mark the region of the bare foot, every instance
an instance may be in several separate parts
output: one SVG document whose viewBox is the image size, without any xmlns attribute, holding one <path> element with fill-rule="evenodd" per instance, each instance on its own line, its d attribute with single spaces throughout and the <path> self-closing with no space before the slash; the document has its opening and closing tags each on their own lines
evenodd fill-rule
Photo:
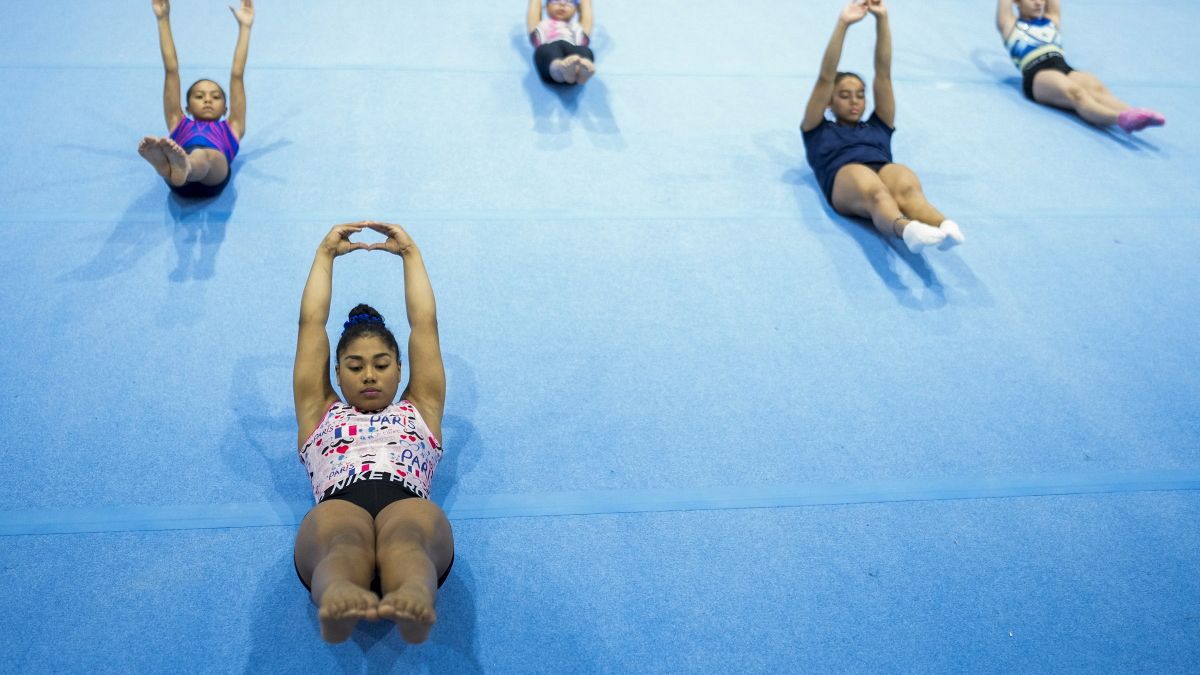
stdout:
<svg viewBox="0 0 1200 675">
<path fill-rule="evenodd" d="M 166 156 L 158 146 L 158 138 L 147 135 L 140 143 L 138 147 L 138 153 L 151 164 L 159 175 L 164 177 L 168 177 L 170 173 L 170 166 Z"/>
<path fill-rule="evenodd" d="M 549 70 L 552 80 L 558 83 L 566 83 L 566 75 L 567 71 L 564 59 L 554 59 L 550 65 Z"/>
<path fill-rule="evenodd" d="M 379 616 L 378 608 L 379 600 L 374 593 L 345 580 L 340 580 L 332 583 L 325 589 L 320 600 L 318 615 L 323 639 L 330 643 L 340 643 L 349 638 L 360 618 L 375 621 Z"/>
<path fill-rule="evenodd" d="M 593 62 L 585 58 L 581 57 L 578 63 L 576 84 L 585 84 L 595 72 L 595 67 Z"/>
<path fill-rule="evenodd" d="M 432 593 L 421 583 L 407 583 L 383 597 L 378 606 L 380 618 L 391 620 L 397 624 L 399 631 L 406 642 L 413 644 L 424 642 L 437 618 L 433 607 L 434 599 Z"/>
<path fill-rule="evenodd" d="M 571 55 L 563 59 L 563 66 L 564 82 L 568 84 L 575 84 L 578 76 L 578 65 L 581 58 L 577 55 Z"/>
<path fill-rule="evenodd" d="M 165 156 L 169 166 L 169 173 L 166 177 L 172 185 L 181 186 L 186 183 L 190 167 L 187 155 L 183 148 L 170 138 L 161 138 L 157 140 L 157 145 Z"/>
</svg>

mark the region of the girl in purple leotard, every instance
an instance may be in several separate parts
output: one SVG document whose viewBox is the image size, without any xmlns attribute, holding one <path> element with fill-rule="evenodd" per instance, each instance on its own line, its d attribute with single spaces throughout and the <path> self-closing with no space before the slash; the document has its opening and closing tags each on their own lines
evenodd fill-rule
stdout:
<svg viewBox="0 0 1200 675">
<path fill-rule="evenodd" d="M 215 196 L 229 181 L 231 163 L 236 155 L 245 130 L 246 103 L 243 79 L 254 12 L 253 0 L 241 0 L 240 8 L 229 7 L 240 26 L 230 79 L 230 94 L 227 101 L 224 91 L 216 82 L 206 79 L 198 80 L 186 92 L 186 111 L 181 105 L 178 61 L 169 22 L 170 0 L 152 0 L 152 7 L 157 19 L 165 76 L 163 100 L 165 120 L 170 133 L 168 137 L 147 136 L 140 142 L 139 152 L 165 180 L 172 191 L 186 197 L 201 198 Z"/>
</svg>

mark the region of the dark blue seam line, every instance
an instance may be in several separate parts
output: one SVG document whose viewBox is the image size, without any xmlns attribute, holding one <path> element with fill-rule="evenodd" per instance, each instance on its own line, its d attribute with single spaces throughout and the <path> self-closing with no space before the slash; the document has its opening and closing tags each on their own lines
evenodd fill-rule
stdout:
<svg viewBox="0 0 1200 675">
<path fill-rule="evenodd" d="M 451 497 L 444 506 L 451 521 L 508 518 L 774 508 L 951 500 L 962 500 L 1144 492 L 1200 490 L 1200 470 L 1128 474 L 1081 474 L 1019 478 L 970 478 L 848 483 L 837 485 L 806 484 L 747 488 L 721 488 L 593 491 Z M 179 530 L 282 526 L 295 527 L 312 505 L 307 501 L 291 501 L 177 506 L 129 506 L 0 512 L 0 536 Z"/>
</svg>

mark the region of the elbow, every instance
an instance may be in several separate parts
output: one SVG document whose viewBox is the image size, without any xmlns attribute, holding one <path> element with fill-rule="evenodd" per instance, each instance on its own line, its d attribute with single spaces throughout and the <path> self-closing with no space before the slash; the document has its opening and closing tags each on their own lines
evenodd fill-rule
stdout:
<svg viewBox="0 0 1200 675">
<path fill-rule="evenodd" d="M 412 314 L 409 318 L 410 328 L 418 328 L 431 329 L 435 332 L 438 328 L 438 323 L 435 311 L 431 310 L 426 312 L 419 312 Z"/>
<path fill-rule="evenodd" d="M 298 320 L 298 325 L 302 327 L 305 326 L 319 326 L 323 331 L 327 318 L 319 315 L 313 312 L 306 312 L 302 310 Z"/>
</svg>

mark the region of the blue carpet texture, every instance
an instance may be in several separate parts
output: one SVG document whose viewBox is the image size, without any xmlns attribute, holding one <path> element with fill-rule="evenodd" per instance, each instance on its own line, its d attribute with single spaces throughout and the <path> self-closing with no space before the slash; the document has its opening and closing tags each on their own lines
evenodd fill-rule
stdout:
<svg viewBox="0 0 1200 675">
<path fill-rule="evenodd" d="M 1063 30 L 1070 64 L 1098 74 L 1122 99 L 1163 112 L 1168 125 L 1133 136 L 1027 102 L 993 25 L 994 2 L 892 2 L 897 160 L 916 170 L 931 201 L 964 227 L 966 246 L 918 256 L 826 206 L 806 162 L 798 125 L 841 2 L 596 2 L 597 77 L 581 89 L 549 88 L 533 74 L 522 3 L 258 2 L 247 73 L 248 127 L 228 190 L 205 205 L 177 200 L 135 150 L 143 135 L 162 135 L 162 69 L 151 8 L 74 0 L 7 7 L 0 28 L 0 123 L 9 140 L 0 161 L 0 280 L 8 320 L 1 326 L 6 489 L 0 500 L 0 647 L 10 672 L 882 672 L 1189 672 L 1200 659 L 1200 245 L 1200 133 L 1188 119 L 1200 100 L 1193 34 L 1200 8 L 1177 0 L 1067 2 Z M 299 298 L 316 245 L 332 224 L 366 217 L 402 222 L 422 248 L 435 290 L 448 380 L 443 459 L 433 489 L 455 526 L 458 560 L 437 604 L 440 620 L 426 646 L 406 646 L 386 624 L 366 625 L 339 647 L 320 641 L 313 608 L 291 569 L 291 540 L 311 500 L 296 453 L 291 374 Z M 236 26 L 223 4 L 176 1 L 171 14 L 184 79 L 227 79 Z M 404 315 L 401 266 L 389 255 L 356 252 L 336 262 L 331 334 L 354 303 L 367 300 L 400 326 Z M 841 69 L 871 73 L 871 20 L 850 30 Z"/>
</svg>

